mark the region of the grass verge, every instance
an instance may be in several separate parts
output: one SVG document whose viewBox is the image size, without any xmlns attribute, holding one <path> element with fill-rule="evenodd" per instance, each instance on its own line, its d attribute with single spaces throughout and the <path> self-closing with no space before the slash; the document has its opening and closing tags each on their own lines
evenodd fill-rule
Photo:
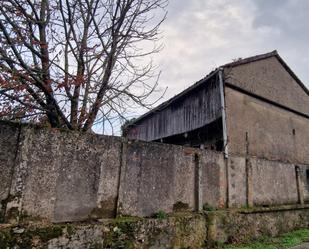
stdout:
<svg viewBox="0 0 309 249">
<path fill-rule="evenodd" d="M 298 230 L 291 232 L 287 233 L 275 238 L 265 237 L 260 238 L 247 244 L 239 245 L 226 245 L 220 248 L 227 249 L 285 249 L 293 247 L 309 241 L 309 229 L 300 229 L 302 230 Z"/>
</svg>

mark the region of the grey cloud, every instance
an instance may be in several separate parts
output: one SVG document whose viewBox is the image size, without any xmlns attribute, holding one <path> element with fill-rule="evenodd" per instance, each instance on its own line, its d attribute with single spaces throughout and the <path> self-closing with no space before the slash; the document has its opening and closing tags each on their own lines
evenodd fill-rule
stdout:
<svg viewBox="0 0 309 249">
<path fill-rule="evenodd" d="M 289 0 L 255 0 L 254 2 L 258 7 L 262 9 L 271 11 L 276 8 L 279 8 L 286 4 Z"/>
<path fill-rule="evenodd" d="M 305 83 L 309 87 L 309 72 L 307 68 L 309 57 L 307 46 L 309 42 L 309 0 L 273 0 L 269 1 L 265 0 L 255 0 L 254 2 L 256 7 L 252 24 L 253 29 L 258 30 L 268 29 L 270 31 L 270 35 L 265 38 L 264 46 L 274 45 L 279 50 L 295 70 L 295 71 Z"/>
<path fill-rule="evenodd" d="M 273 1 L 256 0 L 255 2 L 257 7 L 256 12 L 256 17 L 254 18 L 253 25 L 254 28 L 264 27 L 266 26 L 279 29 L 283 34 L 290 35 L 304 30 L 304 28 L 308 28 L 309 1 L 305 0 L 295 0 Z M 301 32 L 301 34 L 305 34 L 308 38 L 308 32 Z M 273 3 L 276 2 L 277 4 Z"/>
<path fill-rule="evenodd" d="M 307 67 L 309 60 L 309 53 L 307 49 L 309 42 L 309 29 L 308 24 L 309 0 L 189 0 L 170 0 L 167 19 L 162 28 L 164 39 L 165 49 L 157 56 L 157 63 L 161 66 L 162 74 L 160 81 L 162 87 L 168 86 L 169 90 L 166 95 L 166 99 L 181 91 L 210 72 L 214 68 L 239 57 L 245 57 L 267 52 L 277 49 L 282 56 L 302 80 L 309 83 L 309 71 Z"/>
<path fill-rule="evenodd" d="M 207 1 L 193 0 L 170 0 L 168 7 L 168 18 L 167 20 L 168 22 L 173 21 L 174 18 L 180 18 L 182 14 L 186 13 L 190 13 L 196 9 L 201 7 L 204 6 Z"/>
</svg>

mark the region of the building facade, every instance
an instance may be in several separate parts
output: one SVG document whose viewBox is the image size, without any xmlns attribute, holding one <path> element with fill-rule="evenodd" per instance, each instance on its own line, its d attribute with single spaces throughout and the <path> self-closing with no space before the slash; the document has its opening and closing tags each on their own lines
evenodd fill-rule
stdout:
<svg viewBox="0 0 309 249">
<path fill-rule="evenodd" d="M 225 151 L 226 155 L 230 154 L 243 156 L 248 155 L 269 159 L 304 164 L 309 163 L 309 94 L 308 90 L 292 71 L 275 50 L 269 53 L 239 60 L 222 66 L 183 92 L 132 122 L 126 129 L 128 138 L 149 141 L 158 141 L 175 144 L 186 145 L 221 151 Z"/>
</svg>

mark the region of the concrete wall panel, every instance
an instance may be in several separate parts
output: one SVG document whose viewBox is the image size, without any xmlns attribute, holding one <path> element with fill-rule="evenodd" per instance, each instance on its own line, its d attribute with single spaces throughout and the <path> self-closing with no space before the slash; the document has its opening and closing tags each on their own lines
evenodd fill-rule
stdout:
<svg viewBox="0 0 309 249">
<path fill-rule="evenodd" d="M 1 121 L 0 124 L 0 220 L 3 215 L 4 211 L 4 205 L 7 200 L 9 196 L 11 183 L 12 179 L 12 175 L 14 170 L 15 161 L 15 157 L 17 153 L 18 146 L 19 126 L 16 124 L 4 122 Z"/>
<path fill-rule="evenodd" d="M 189 210 L 193 210 L 194 208 L 195 171 L 194 150 L 185 148 L 178 146 L 154 143 L 149 143 L 133 141 L 129 141 L 127 145 L 126 156 L 126 162 L 122 169 L 122 176 L 119 197 L 119 211 L 123 214 L 141 216 L 149 216 L 160 210 L 167 212 L 172 212 L 180 202 Z"/>
<path fill-rule="evenodd" d="M 221 208 L 225 207 L 226 203 L 226 167 L 224 157 L 222 153 L 217 153 L 210 151 L 201 151 L 200 166 L 202 170 L 201 179 L 202 205 L 207 204 L 213 207 L 221 207 Z"/>
<path fill-rule="evenodd" d="M 18 206 L 28 215 L 42 217 L 53 220 L 54 210 L 56 198 L 57 198 L 55 190 L 59 174 L 60 160 L 62 153 L 60 143 L 60 134 L 56 132 L 52 133 L 47 130 L 24 127 L 22 128 L 21 137 L 22 144 L 18 155 L 13 185 L 12 186 L 11 192 L 13 196 L 17 196 L 21 198 L 20 202 Z"/>
<path fill-rule="evenodd" d="M 228 162 L 228 181 L 229 207 L 241 207 L 246 205 L 247 204 L 247 200 L 246 169 L 246 161 L 244 157 L 242 157 L 230 156 Z"/>
<path fill-rule="evenodd" d="M 113 137 L 101 136 L 86 134 L 81 135 L 77 133 L 71 134 L 67 134 L 63 138 L 66 143 L 62 143 L 61 151 L 65 152 L 62 156 L 59 171 L 59 176 L 57 180 L 56 193 L 56 201 L 54 217 L 55 221 L 78 220 L 90 218 L 115 217 L 116 211 L 119 179 L 121 139 Z"/>
<path fill-rule="evenodd" d="M 297 185 L 296 180 L 295 167 L 293 164 L 289 164 L 281 163 L 273 161 L 269 161 L 261 159 L 257 159 L 255 160 L 251 160 L 252 165 L 253 185 L 253 201 L 255 206 L 267 205 L 296 204 L 298 201 Z"/>
<path fill-rule="evenodd" d="M 97 216 L 104 217 L 104 216 L 113 217 L 115 214 L 118 191 L 121 148 L 121 138 L 71 132 L 64 132 L 55 130 L 39 129 L 31 127 L 22 129 L 21 137 L 22 141 L 22 148 L 19 153 L 13 182 L 10 193 L 14 196 L 21 196 L 21 199 L 16 203 L 10 203 L 11 207 L 17 206 L 29 215 L 43 217 L 56 222 L 81 220 Z"/>
</svg>

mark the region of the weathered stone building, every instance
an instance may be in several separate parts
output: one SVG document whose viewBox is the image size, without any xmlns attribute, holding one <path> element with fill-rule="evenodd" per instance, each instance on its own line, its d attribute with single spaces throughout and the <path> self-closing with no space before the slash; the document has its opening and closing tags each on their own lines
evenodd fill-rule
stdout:
<svg viewBox="0 0 309 249">
<path fill-rule="evenodd" d="M 309 163 L 309 91 L 282 59 L 276 51 L 269 53 L 239 60 L 222 66 L 186 90 L 131 123 L 127 128 L 127 138 L 149 141 L 159 141 L 169 143 L 193 146 L 204 147 L 221 151 L 225 150 L 225 154 L 238 155 L 249 155 L 267 159 L 298 163 Z"/>
</svg>

